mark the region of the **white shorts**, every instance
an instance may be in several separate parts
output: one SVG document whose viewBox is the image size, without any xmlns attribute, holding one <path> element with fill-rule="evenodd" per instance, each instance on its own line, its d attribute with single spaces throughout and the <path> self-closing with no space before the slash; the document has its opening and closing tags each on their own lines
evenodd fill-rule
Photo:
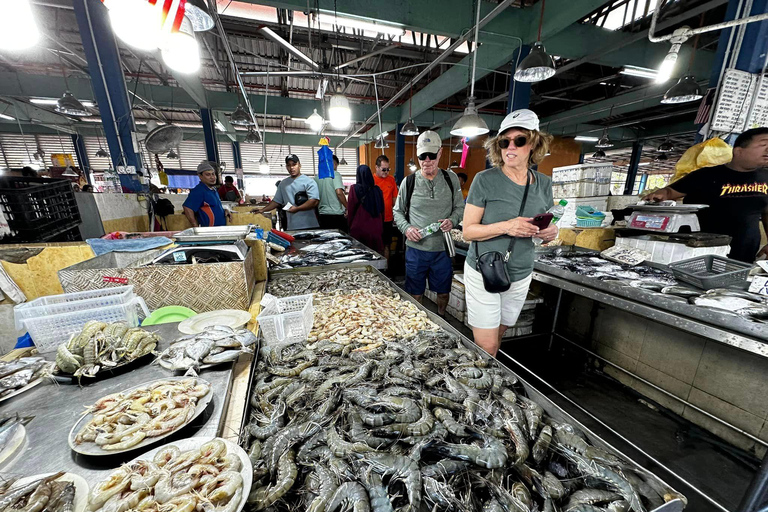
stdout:
<svg viewBox="0 0 768 512">
<path fill-rule="evenodd" d="M 481 273 L 464 262 L 464 281 L 466 293 L 466 303 L 468 318 L 468 322 L 472 327 L 482 329 L 493 329 L 503 325 L 507 327 L 515 325 L 524 305 L 532 278 L 532 274 L 518 281 L 512 282 L 509 290 L 502 293 L 490 293 L 485 290 Z"/>
</svg>

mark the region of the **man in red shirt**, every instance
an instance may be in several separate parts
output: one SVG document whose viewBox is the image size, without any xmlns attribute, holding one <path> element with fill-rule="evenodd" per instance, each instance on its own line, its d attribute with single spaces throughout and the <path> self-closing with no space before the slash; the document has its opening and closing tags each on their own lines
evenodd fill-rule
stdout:
<svg viewBox="0 0 768 512">
<path fill-rule="evenodd" d="M 389 261 L 391 243 L 396 231 L 394 228 L 393 206 L 398 194 L 398 188 L 394 177 L 390 176 L 390 165 L 388 157 L 381 155 L 376 159 L 374 176 L 375 184 L 382 190 L 384 199 L 384 227 L 383 231 L 384 251 L 384 255 Z"/>
<path fill-rule="evenodd" d="M 232 201 L 237 202 L 241 199 L 240 193 L 234 185 L 234 180 L 232 176 L 226 176 L 225 182 L 218 190 L 219 196 L 222 201 Z"/>
</svg>

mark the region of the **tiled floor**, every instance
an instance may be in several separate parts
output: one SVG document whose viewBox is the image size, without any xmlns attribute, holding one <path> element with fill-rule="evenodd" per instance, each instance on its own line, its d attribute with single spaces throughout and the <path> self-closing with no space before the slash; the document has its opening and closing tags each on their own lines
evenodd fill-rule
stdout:
<svg viewBox="0 0 768 512">
<path fill-rule="evenodd" d="M 705 512 L 722 510 L 696 492 L 694 486 L 730 510 L 735 510 L 760 462 L 745 452 L 727 445 L 711 434 L 694 425 L 673 412 L 661 407 L 603 373 L 590 368 L 582 354 L 556 344 L 552 353 L 547 352 L 548 339 L 529 338 L 521 342 L 509 341 L 501 349 L 521 364 L 516 363 L 504 354 L 498 355 L 501 361 L 577 419 L 620 450 L 655 473 L 689 499 L 688 511 Z M 604 427 L 567 400 L 572 400 L 663 465 L 669 468 L 681 478 L 676 477 Z M 452 325 L 471 339 L 471 332 L 462 324 L 450 318 Z M 566 397 L 561 396 L 532 375 L 529 369 Z M 434 304 L 425 300 L 426 307 L 434 311 Z"/>
</svg>

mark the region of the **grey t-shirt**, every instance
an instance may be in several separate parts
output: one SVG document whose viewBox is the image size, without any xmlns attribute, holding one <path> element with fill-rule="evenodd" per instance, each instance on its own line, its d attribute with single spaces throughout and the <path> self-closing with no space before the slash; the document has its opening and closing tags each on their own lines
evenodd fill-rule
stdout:
<svg viewBox="0 0 768 512">
<path fill-rule="evenodd" d="M 274 197 L 274 201 L 284 206 L 288 203 L 295 206 L 295 194 L 301 191 L 305 191 L 310 199 L 314 199 L 319 200 L 319 194 L 317 185 L 313 179 L 301 174 L 295 178 L 288 177 L 282 180 Z M 288 221 L 288 225 L 287 229 L 292 230 L 318 228 L 319 224 L 314 210 L 308 210 L 295 213 L 290 213 L 286 211 Z"/>
<path fill-rule="evenodd" d="M 481 224 L 486 225 L 509 220 L 519 216 L 525 186 L 516 184 L 498 168 L 491 168 L 477 174 L 472 182 L 467 199 L 467 203 L 484 209 Z M 526 277 L 532 272 L 535 255 L 535 248 L 531 238 L 517 238 L 507 264 L 507 270 L 511 281 L 517 281 Z M 538 214 L 545 213 L 553 204 L 551 178 L 538 172 L 534 172 L 535 180 L 530 186 L 523 217 L 533 217 Z M 477 248 L 481 254 L 495 250 L 505 255 L 511 239 L 505 235 L 478 243 L 473 241 L 468 252 L 467 261 L 472 268 L 476 268 Z"/>
<path fill-rule="evenodd" d="M 454 192 L 452 197 L 450 189 L 440 169 L 436 175 L 431 181 L 424 177 L 420 171 L 416 171 L 413 193 L 410 206 L 410 224 L 405 218 L 405 210 L 407 179 L 402 180 L 393 212 L 394 220 L 398 229 L 403 233 L 411 226 L 421 229 L 441 219 L 450 219 L 454 226 L 458 226 L 463 217 L 464 207 L 464 201 L 457 175 L 451 171 L 447 171 L 448 176 L 452 183 Z M 428 252 L 445 251 L 444 238 L 439 232 L 422 238 L 419 242 L 406 241 L 406 246 Z"/>
</svg>

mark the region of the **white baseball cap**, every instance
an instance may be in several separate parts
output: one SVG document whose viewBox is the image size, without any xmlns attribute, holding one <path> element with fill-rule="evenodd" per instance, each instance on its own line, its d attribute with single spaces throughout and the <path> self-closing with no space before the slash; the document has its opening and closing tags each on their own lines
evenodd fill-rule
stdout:
<svg viewBox="0 0 768 512">
<path fill-rule="evenodd" d="M 539 130 L 539 118 L 534 112 L 528 109 L 519 109 L 508 114 L 503 120 L 499 129 L 499 135 L 511 128 L 521 128 L 529 130 Z"/>
<path fill-rule="evenodd" d="M 426 153 L 437 153 L 440 149 L 442 145 L 442 141 L 439 135 L 435 131 L 427 130 L 420 134 L 417 140 L 417 150 L 416 152 L 417 156 Z"/>
</svg>

